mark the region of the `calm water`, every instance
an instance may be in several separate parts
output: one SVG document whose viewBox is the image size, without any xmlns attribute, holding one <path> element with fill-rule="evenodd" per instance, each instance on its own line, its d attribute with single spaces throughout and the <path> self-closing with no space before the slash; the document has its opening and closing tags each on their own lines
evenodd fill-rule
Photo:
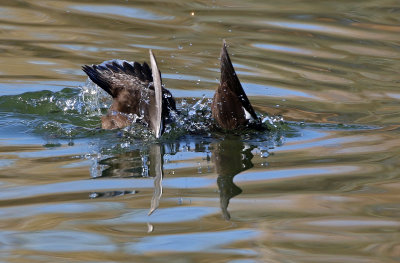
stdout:
<svg viewBox="0 0 400 263">
<path fill-rule="evenodd" d="M 0 262 L 242 262 L 398 262 L 400 258 L 400 124 L 400 2 L 391 0 L 341 1 L 246 1 L 232 0 L 210 1 L 100 1 L 0 0 Z M 101 113 L 110 101 L 88 81 L 80 66 L 116 58 L 148 62 L 148 48 L 156 54 L 165 84 L 178 99 L 180 107 L 186 115 L 179 120 L 178 127 L 156 142 L 139 127 L 123 131 L 103 131 L 99 130 Z M 222 39 L 226 39 L 236 70 L 251 101 L 259 114 L 277 119 L 282 116 L 287 123 L 268 133 L 250 133 L 239 136 L 216 134 L 207 130 L 207 121 L 199 115 L 209 115 L 209 103 L 219 79 L 219 55 Z"/>
</svg>

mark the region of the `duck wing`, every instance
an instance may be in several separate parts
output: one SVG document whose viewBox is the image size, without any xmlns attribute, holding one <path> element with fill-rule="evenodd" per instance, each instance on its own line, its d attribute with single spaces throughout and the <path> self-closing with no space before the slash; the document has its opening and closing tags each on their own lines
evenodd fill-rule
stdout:
<svg viewBox="0 0 400 263">
<path fill-rule="evenodd" d="M 156 138 L 160 137 L 164 130 L 164 121 L 171 121 L 170 116 L 170 111 L 176 111 L 176 103 L 171 93 L 162 86 L 161 74 L 159 70 L 154 55 L 150 49 L 151 70 L 147 63 L 140 64 L 136 62 L 130 62 L 123 60 L 114 60 L 106 61 L 98 65 L 84 66 L 82 68 L 92 81 L 113 97 L 113 102 L 108 112 L 120 112 L 128 114 L 136 114 L 143 117 L 142 122 L 147 124 L 155 134 Z M 113 114 L 109 114 L 102 120 L 104 128 L 121 128 L 129 125 L 129 120 L 118 120 Z"/>
<path fill-rule="evenodd" d="M 225 40 L 223 41 L 223 45 L 220 56 L 221 60 L 221 72 L 220 87 L 225 87 L 223 88 L 229 90 L 238 98 L 241 105 L 250 115 L 256 121 L 258 118 L 238 78 L 231 61 L 228 53 Z"/>
<path fill-rule="evenodd" d="M 82 69 L 94 83 L 104 90 L 114 98 L 117 98 L 120 92 L 125 89 L 140 89 L 146 86 L 153 81 L 152 72 L 146 61 L 142 65 L 137 62 L 130 62 L 123 60 L 109 60 L 97 65 L 84 65 Z"/>
</svg>

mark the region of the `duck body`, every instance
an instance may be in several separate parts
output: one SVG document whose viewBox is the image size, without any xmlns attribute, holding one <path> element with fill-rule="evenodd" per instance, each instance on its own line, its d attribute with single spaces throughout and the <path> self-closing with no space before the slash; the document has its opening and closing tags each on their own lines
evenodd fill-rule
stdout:
<svg viewBox="0 0 400 263">
<path fill-rule="evenodd" d="M 150 52 L 153 71 L 145 61 L 143 64 L 136 62 L 130 62 L 123 60 L 114 60 L 106 61 L 98 65 L 85 66 L 81 67 L 91 80 L 110 95 L 112 96 L 113 100 L 112 104 L 109 109 L 107 115 L 102 117 L 102 129 L 110 129 L 123 128 L 132 124 L 132 122 L 141 122 L 148 126 L 156 133 L 156 137 L 160 136 L 164 129 L 164 124 L 170 120 L 170 111 L 176 111 L 176 103 L 170 91 L 161 86 L 161 76 L 154 58 Z M 153 82 L 153 74 L 160 74 L 155 78 L 158 80 Z"/>
<path fill-rule="evenodd" d="M 102 129 L 108 129 L 123 128 L 130 125 L 134 122 L 140 122 L 146 125 L 153 131 L 158 139 L 163 132 L 165 123 L 172 121 L 171 112 L 176 111 L 176 103 L 170 91 L 162 86 L 161 74 L 159 70 L 154 55 L 150 49 L 150 57 L 151 67 L 145 62 L 141 64 L 137 62 L 130 62 L 123 60 L 112 60 L 106 61 L 98 65 L 84 66 L 82 68 L 92 81 L 112 96 L 113 100 L 112 104 L 109 109 L 107 115 L 102 117 Z M 221 52 L 221 72 L 220 83 L 215 92 L 211 108 L 212 116 L 218 128 L 228 132 L 248 128 L 260 130 L 265 130 L 260 119 L 255 112 L 238 78 L 234 69 L 228 53 L 225 41 L 224 40 Z"/>
<path fill-rule="evenodd" d="M 232 130 L 249 127 L 258 129 L 262 128 L 260 120 L 256 114 L 238 78 L 234 69 L 228 53 L 225 41 L 224 41 L 220 56 L 221 58 L 221 72 L 220 83 L 215 92 L 211 108 L 212 112 L 212 116 L 219 127 L 227 131 Z"/>
</svg>

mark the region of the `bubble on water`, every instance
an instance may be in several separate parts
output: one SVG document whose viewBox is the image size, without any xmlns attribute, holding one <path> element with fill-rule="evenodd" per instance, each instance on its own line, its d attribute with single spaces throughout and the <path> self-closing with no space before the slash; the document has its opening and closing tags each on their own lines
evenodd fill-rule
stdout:
<svg viewBox="0 0 400 263">
<path fill-rule="evenodd" d="M 202 167 L 200 162 L 198 162 L 197 165 L 198 165 L 197 172 L 199 174 L 203 173 L 202 172 Z"/>
<path fill-rule="evenodd" d="M 98 197 L 100 195 L 98 193 L 94 192 L 89 194 L 89 198 L 93 199 Z"/>
<path fill-rule="evenodd" d="M 261 122 L 265 125 L 271 129 L 278 129 L 281 127 L 284 122 L 284 121 L 283 117 L 279 115 L 275 116 L 262 116 L 261 114 L 260 119 L 261 117 Z"/>
<path fill-rule="evenodd" d="M 142 177 L 149 177 L 149 170 L 148 161 L 148 157 L 147 155 L 143 155 L 141 156 L 142 164 L 142 174 L 141 172 Z"/>
<path fill-rule="evenodd" d="M 121 143 L 120 146 L 122 148 L 127 148 L 131 145 L 130 144 L 129 142 L 123 142 L 125 143 Z"/>
<path fill-rule="evenodd" d="M 271 154 L 267 151 L 262 151 L 260 155 L 260 157 L 265 158 L 269 157 L 270 155 Z"/>
</svg>

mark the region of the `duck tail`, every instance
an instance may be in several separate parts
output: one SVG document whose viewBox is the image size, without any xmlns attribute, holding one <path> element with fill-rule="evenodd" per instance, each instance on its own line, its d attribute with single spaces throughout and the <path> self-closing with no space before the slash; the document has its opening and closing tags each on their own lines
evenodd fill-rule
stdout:
<svg viewBox="0 0 400 263">
<path fill-rule="evenodd" d="M 223 86 L 231 90 L 239 99 L 241 101 L 244 108 L 251 116 L 255 120 L 259 119 L 258 118 L 243 88 L 235 71 L 229 56 L 225 40 L 223 40 L 223 45 L 221 51 L 220 57 L 221 69 L 220 86 Z"/>
</svg>

